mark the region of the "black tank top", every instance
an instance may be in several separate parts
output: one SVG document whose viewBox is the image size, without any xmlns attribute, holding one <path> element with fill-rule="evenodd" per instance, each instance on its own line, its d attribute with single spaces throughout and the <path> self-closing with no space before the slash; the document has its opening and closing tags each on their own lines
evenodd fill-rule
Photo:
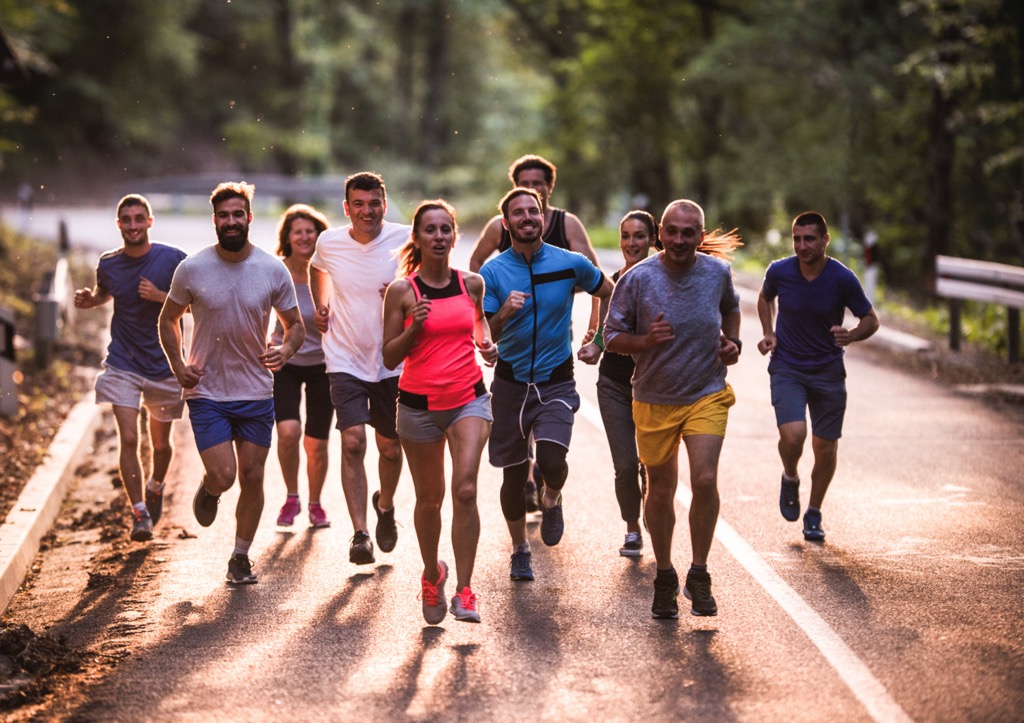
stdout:
<svg viewBox="0 0 1024 723">
<path fill-rule="evenodd" d="M 558 208 L 551 208 L 552 212 L 551 223 L 545 227 L 542 237 L 543 242 L 550 245 L 555 246 L 568 250 L 569 244 L 565 234 L 565 210 Z M 503 224 L 501 228 L 501 237 L 498 252 L 503 252 L 511 247 L 511 237 L 507 229 Z"/>
</svg>

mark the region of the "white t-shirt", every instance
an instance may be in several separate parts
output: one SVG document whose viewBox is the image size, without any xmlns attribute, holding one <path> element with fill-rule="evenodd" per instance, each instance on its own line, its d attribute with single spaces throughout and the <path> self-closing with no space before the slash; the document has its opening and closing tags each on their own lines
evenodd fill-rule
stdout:
<svg viewBox="0 0 1024 723">
<path fill-rule="evenodd" d="M 382 356 L 383 331 L 381 286 L 393 282 L 397 272 L 397 252 L 411 236 L 411 226 L 384 221 L 380 234 L 368 244 L 361 244 L 351 237 L 350 226 L 326 230 L 319 237 L 310 265 L 329 274 L 332 284 L 331 312 L 328 330 L 323 336 L 322 343 L 328 373 L 347 373 L 369 383 L 400 375 L 402 366 L 390 371 L 384 366 Z"/>
<path fill-rule="evenodd" d="M 184 398 L 204 398 L 222 402 L 263 400 L 273 398 L 273 374 L 257 358 L 266 351 L 268 329 L 273 308 L 281 312 L 297 307 L 296 292 L 289 272 L 278 259 L 256 247 L 245 261 L 234 263 L 222 260 L 213 246 L 209 246 L 184 260 L 175 270 L 168 296 L 174 303 L 191 306 L 194 323 L 188 363 L 202 368 L 205 372 L 196 388 L 184 390 Z"/>
</svg>

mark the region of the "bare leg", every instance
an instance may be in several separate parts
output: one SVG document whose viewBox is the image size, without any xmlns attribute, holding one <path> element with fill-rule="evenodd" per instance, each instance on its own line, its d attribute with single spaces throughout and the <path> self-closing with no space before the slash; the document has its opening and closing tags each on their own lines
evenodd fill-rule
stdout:
<svg viewBox="0 0 1024 723">
<path fill-rule="evenodd" d="M 380 487 L 380 496 L 377 504 L 381 510 L 391 510 L 394 506 L 394 498 L 402 468 L 402 448 L 398 439 L 390 439 L 377 433 L 376 438 L 377 449 L 379 453 L 378 468 Z"/>
<path fill-rule="evenodd" d="M 414 517 L 414 523 L 424 566 L 423 577 L 428 581 L 436 583 L 439 574 L 438 567 L 438 547 L 442 524 L 441 509 L 445 493 L 444 449 L 446 442 L 442 439 L 431 443 L 416 443 L 405 440 L 401 443 L 407 456 L 416 494 Z"/>
<path fill-rule="evenodd" d="M 693 564 L 706 565 L 719 513 L 720 501 L 717 485 L 717 468 L 724 437 L 712 435 L 694 435 L 684 437 L 689 461 L 690 483 L 693 497 L 689 514 L 690 534 L 693 553 Z"/>
<path fill-rule="evenodd" d="M 298 495 L 298 477 L 300 461 L 299 445 L 301 434 L 301 424 L 299 420 L 288 419 L 277 423 L 277 454 L 288 495 Z"/>
<path fill-rule="evenodd" d="M 236 509 L 236 534 L 238 538 L 251 542 L 255 537 L 264 504 L 264 491 L 263 487 L 265 464 L 270 449 L 239 439 L 236 444 L 240 493 Z"/>
<path fill-rule="evenodd" d="M 306 435 L 303 440 L 307 463 L 307 477 L 309 489 L 309 503 L 319 503 L 328 470 L 328 440 L 313 438 Z"/>
<path fill-rule="evenodd" d="M 237 463 L 233 443 L 229 441 L 218 444 L 199 453 L 206 472 L 204 477 L 203 484 L 207 492 L 212 495 L 219 495 L 230 489 L 234 482 L 237 472 Z"/>
<path fill-rule="evenodd" d="M 452 541 L 457 570 L 457 591 L 470 586 L 480 533 L 480 519 L 477 504 L 477 482 L 482 453 L 490 432 L 491 423 L 481 418 L 467 417 L 452 425 L 447 431 L 451 452 L 453 468 L 452 489 L 453 510 L 452 529 Z"/>
<path fill-rule="evenodd" d="M 812 471 L 812 487 L 808 506 L 820 509 L 829 486 L 834 476 L 837 464 L 838 440 L 828 440 L 812 435 L 812 448 L 814 455 L 814 465 Z"/>
<path fill-rule="evenodd" d="M 342 486 L 354 531 L 368 532 L 366 517 L 368 495 L 367 490 L 367 481 L 364 463 L 366 448 L 366 438 L 364 425 L 355 425 L 342 431 L 342 463 L 341 468 Z"/>
<path fill-rule="evenodd" d="M 173 421 L 163 421 L 155 419 L 150 412 L 149 417 L 149 429 L 153 455 L 153 465 L 152 476 L 155 481 L 161 483 L 166 479 L 166 475 L 173 457 L 174 451 L 172 438 L 173 426 Z"/>
<path fill-rule="evenodd" d="M 658 466 L 648 466 L 648 488 L 645 506 L 645 516 L 658 569 L 667 569 L 673 567 L 671 553 L 673 533 L 676 519 L 674 506 L 676 489 L 678 482 L 678 460 L 676 451 L 666 463 Z"/>
<path fill-rule="evenodd" d="M 789 480 L 798 479 L 798 464 L 801 457 L 807 432 L 806 422 L 799 421 L 783 424 L 778 427 L 780 436 L 778 448 L 785 475 Z"/>
<path fill-rule="evenodd" d="M 139 457 L 139 411 L 134 408 L 114 405 L 113 413 L 117 427 L 119 443 L 119 470 L 124 487 L 131 505 L 143 501 L 143 483 L 141 465 Z"/>
</svg>

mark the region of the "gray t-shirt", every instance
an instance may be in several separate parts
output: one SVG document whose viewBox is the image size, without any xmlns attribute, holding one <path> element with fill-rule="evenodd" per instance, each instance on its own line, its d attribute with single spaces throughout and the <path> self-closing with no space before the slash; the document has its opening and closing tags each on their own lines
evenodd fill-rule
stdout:
<svg viewBox="0 0 1024 723">
<path fill-rule="evenodd" d="M 198 397 L 220 401 L 242 401 L 267 399 L 273 397 L 273 375 L 257 358 L 265 351 L 272 309 L 282 312 L 297 307 L 296 293 L 290 274 L 278 259 L 256 247 L 245 261 L 233 263 L 220 259 L 215 246 L 210 246 L 185 259 L 176 269 L 168 295 L 171 300 L 182 305 L 190 305 L 194 323 L 188 361 L 205 372 L 196 388 L 183 390 L 185 399 Z"/>
<path fill-rule="evenodd" d="M 611 341 L 618 333 L 646 334 L 660 312 L 672 326 L 675 339 L 658 347 L 635 355 L 636 366 L 632 380 L 634 399 L 650 404 L 687 405 L 725 388 L 726 366 L 719 360 L 718 353 L 723 314 L 739 311 L 739 299 L 732 282 L 731 268 L 727 262 L 698 252 L 694 265 L 684 272 L 671 271 L 661 260 L 661 254 L 649 258 L 624 273 L 615 286 L 604 328 L 604 338 Z"/>
</svg>

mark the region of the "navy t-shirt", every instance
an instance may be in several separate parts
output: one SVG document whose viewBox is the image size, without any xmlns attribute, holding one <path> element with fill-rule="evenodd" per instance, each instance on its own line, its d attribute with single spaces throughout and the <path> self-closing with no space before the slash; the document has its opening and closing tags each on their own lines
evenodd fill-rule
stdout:
<svg viewBox="0 0 1024 723">
<path fill-rule="evenodd" d="M 163 380 L 173 375 L 159 342 L 158 321 L 163 304 L 142 299 L 139 295 L 138 288 L 141 278 L 146 278 L 162 291 L 169 290 L 174 271 L 187 254 L 174 246 L 154 242 L 147 253 L 140 257 L 130 257 L 120 249 L 107 252 L 100 258 L 96 273 L 98 287 L 112 296 L 114 309 L 110 329 L 111 339 L 105 364 L 114 368 L 134 373 L 152 380 Z"/>
<path fill-rule="evenodd" d="M 795 368 L 811 370 L 820 368 L 843 358 L 844 349 L 836 345 L 829 328 L 842 324 L 847 307 L 859 319 L 871 312 L 872 306 L 855 274 L 839 261 L 829 257 L 822 272 L 812 281 L 807 281 L 800 272 L 798 257 L 792 256 L 771 263 L 766 271 L 762 292 L 769 301 L 778 298 L 778 310 L 775 330 L 777 342 L 772 358 Z"/>
</svg>

